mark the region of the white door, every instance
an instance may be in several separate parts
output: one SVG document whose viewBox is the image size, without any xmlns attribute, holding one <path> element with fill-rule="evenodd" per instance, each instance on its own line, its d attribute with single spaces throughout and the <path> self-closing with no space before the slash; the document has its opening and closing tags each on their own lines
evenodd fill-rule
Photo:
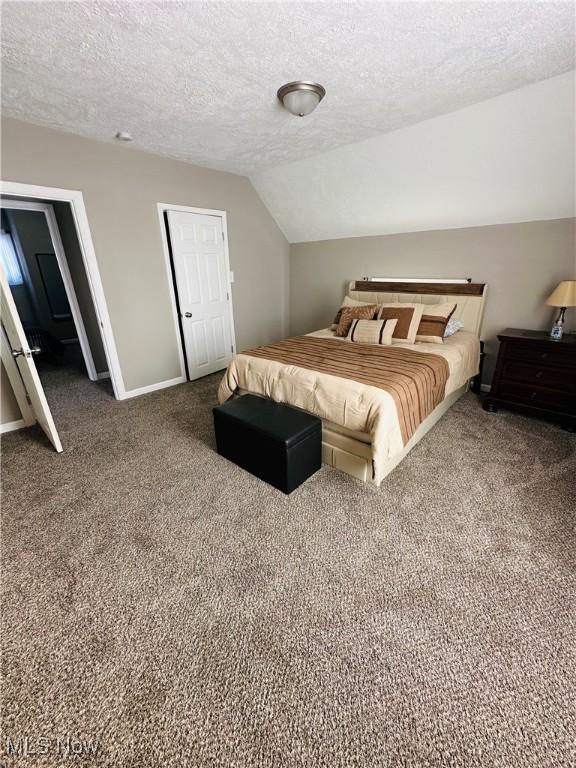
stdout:
<svg viewBox="0 0 576 768">
<path fill-rule="evenodd" d="M 0 299 L 1 319 L 11 350 L 11 354 L 15 354 L 15 359 L 36 419 L 57 451 L 62 452 L 62 446 L 32 355 L 11 293 L 6 275 L 2 266 L 0 264 Z"/>
<path fill-rule="evenodd" d="M 231 302 L 227 257 L 225 249 L 223 222 L 221 216 L 179 211 L 167 211 L 169 230 L 188 370 L 190 380 L 224 369 L 233 357 L 235 344 L 233 336 Z"/>
</svg>

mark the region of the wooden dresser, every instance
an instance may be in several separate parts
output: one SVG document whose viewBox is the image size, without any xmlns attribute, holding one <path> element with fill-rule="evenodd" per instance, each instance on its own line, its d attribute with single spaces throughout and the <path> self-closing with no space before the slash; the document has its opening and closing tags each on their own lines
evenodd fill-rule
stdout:
<svg viewBox="0 0 576 768">
<path fill-rule="evenodd" d="M 507 329 L 498 335 L 500 347 L 490 393 L 484 402 L 484 409 L 494 412 L 501 407 L 544 418 L 551 418 L 570 431 L 576 430 L 576 334 L 566 335 L 559 341 L 550 339 L 548 332 L 516 329 Z"/>
</svg>

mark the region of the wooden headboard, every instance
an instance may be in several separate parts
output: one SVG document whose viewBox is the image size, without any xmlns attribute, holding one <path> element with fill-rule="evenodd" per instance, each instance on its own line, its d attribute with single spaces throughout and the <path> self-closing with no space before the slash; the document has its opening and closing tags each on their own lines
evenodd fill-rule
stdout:
<svg viewBox="0 0 576 768">
<path fill-rule="evenodd" d="M 448 302 L 457 303 L 457 308 L 453 317 L 463 323 L 464 329 L 474 333 L 479 336 L 481 331 L 487 288 L 486 284 L 468 282 L 464 283 L 398 282 L 392 282 L 364 280 L 350 282 L 348 294 L 351 298 L 361 301 L 377 303 L 399 302 L 433 304 Z"/>
</svg>

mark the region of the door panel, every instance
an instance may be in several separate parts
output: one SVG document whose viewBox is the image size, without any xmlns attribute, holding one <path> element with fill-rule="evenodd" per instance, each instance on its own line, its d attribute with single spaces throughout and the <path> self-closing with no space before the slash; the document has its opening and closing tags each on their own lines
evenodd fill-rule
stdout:
<svg viewBox="0 0 576 768">
<path fill-rule="evenodd" d="M 181 224 L 180 227 L 181 238 L 184 243 L 190 241 L 196 243 L 196 229 L 194 225 Z"/>
<path fill-rule="evenodd" d="M 213 224 L 207 225 L 202 223 L 201 228 L 203 242 L 208 245 L 209 243 L 216 244 L 218 243 L 218 236 L 220 229 L 219 227 Z"/>
<path fill-rule="evenodd" d="M 212 325 L 214 345 L 214 351 L 215 359 L 222 360 L 229 356 L 229 348 L 227 344 L 226 325 L 225 319 L 221 316 L 213 319 Z"/>
<path fill-rule="evenodd" d="M 209 347 L 206 330 L 206 320 L 201 320 L 190 322 L 192 347 L 194 351 L 194 361 L 195 367 L 199 368 L 207 366 L 209 362 Z"/>
<path fill-rule="evenodd" d="M 219 265 L 218 253 L 208 253 L 205 257 L 207 276 L 208 294 L 207 299 L 211 302 L 222 302 L 222 295 L 221 290 L 222 286 L 222 282 Z"/>
<path fill-rule="evenodd" d="M 181 318 L 189 376 L 191 380 L 225 368 L 234 354 L 227 262 L 223 237 L 223 222 L 220 216 L 168 210 L 167 214 Z"/>
<path fill-rule="evenodd" d="M 183 290 L 184 290 L 187 304 L 200 304 L 202 300 L 200 289 L 201 282 L 199 264 L 199 257 L 197 253 L 182 253 L 184 277 Z"/>
<path fill-rule="evenodd" d="M 37 421 L 56 450 L 62 452 L 62 445 L 41 383 L 32 356 L 3 267 L 0 264 L 0 297 L 2 324 L 10 346 L 12 350 L 22 352 L 15 359 L 33 410 Z"/>
</svg>

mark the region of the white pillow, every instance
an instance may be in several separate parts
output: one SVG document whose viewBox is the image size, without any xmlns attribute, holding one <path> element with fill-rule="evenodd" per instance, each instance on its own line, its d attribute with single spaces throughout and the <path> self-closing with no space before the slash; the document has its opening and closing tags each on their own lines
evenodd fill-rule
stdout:
<svg viewBox="0 0 576 768">
<path fill-rule="evenodd" d="M 463 322 L 453 319 L 449 319 L 444 332 L 444 338 L 446 338 L 453 335 L 460 330 L 464 328 Z"/>
</svg>

